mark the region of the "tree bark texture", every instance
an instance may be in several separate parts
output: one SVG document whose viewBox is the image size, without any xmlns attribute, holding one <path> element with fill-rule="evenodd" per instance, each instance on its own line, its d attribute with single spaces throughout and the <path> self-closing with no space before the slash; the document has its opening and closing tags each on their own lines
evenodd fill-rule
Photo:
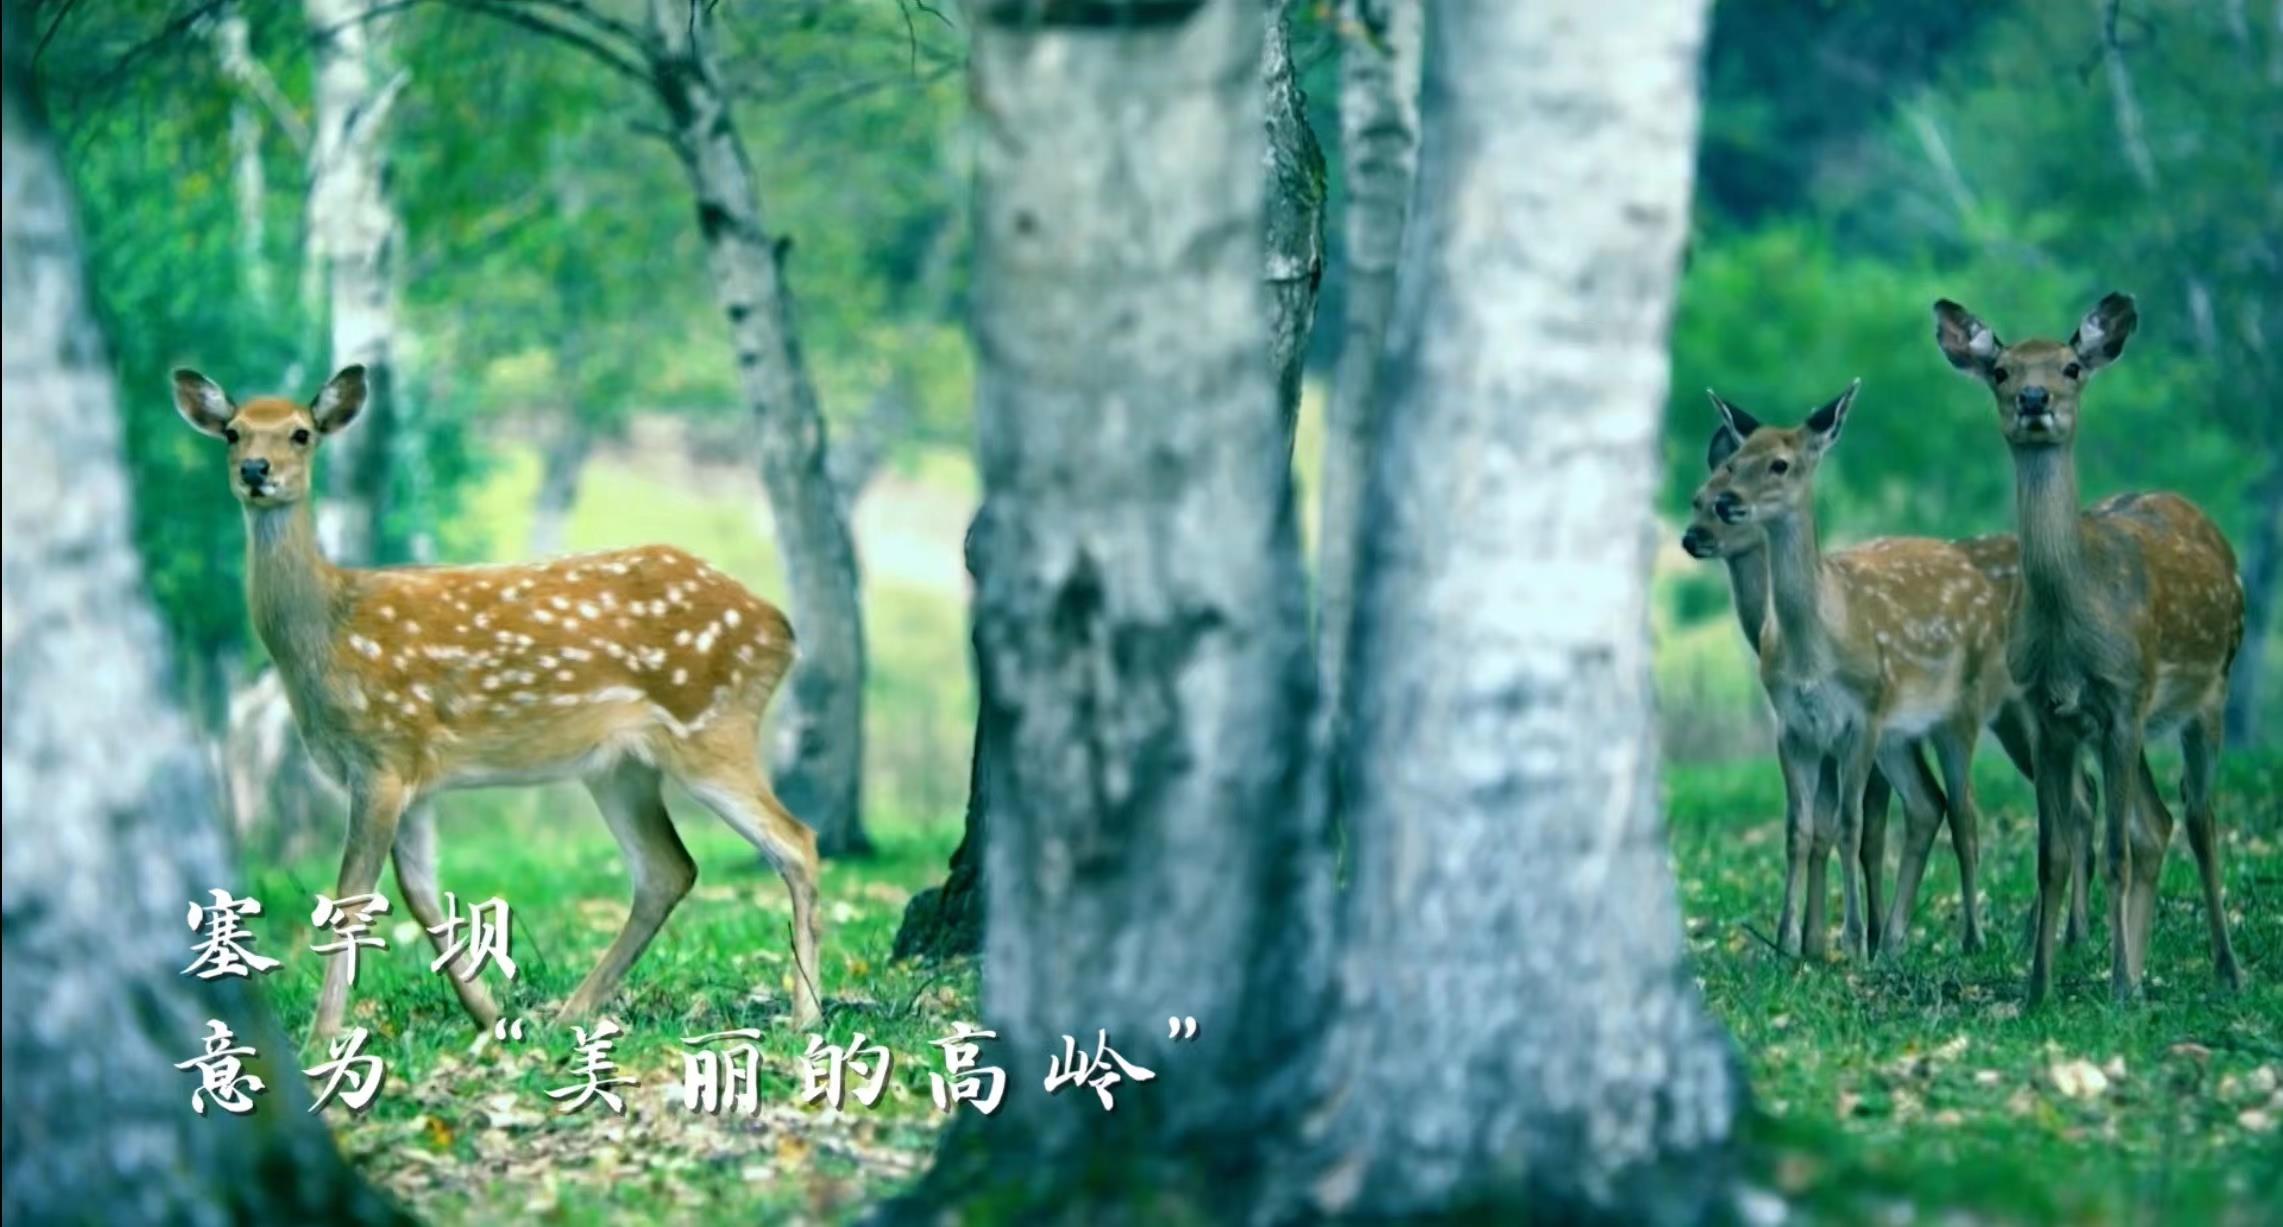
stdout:
<svg viewBox="0 0 2283 1227">
<path fill-rule="evenodd" d="M 266 223 L 267 181 L 262 156 L 262 121 L 250 81 L 256 73 L 250 45 L 249 23 L 240 7 L 231 3 L 216 14 L 211 37 L 223 74 L 240 87 L 229 110 L 229 145 L 231 153 L 233 197 L 237 207 L 240 262 L 245 288 L 257 308 L 267 310 L 271 299 L 271 278 L 266 252 Z"/>
<path fill-rule="evenodd" d="M 1098 1033 L 1158 1080 L 1120 1085 L 1114 1114 L 1087 1094 L 1013 1096 L 974 1137 L 1039 1186 L 1132 1176 L 1147 1159 L 1177 1154 L 1240 1171 L 1295 1106 L 1327 980 L 1320 944 L 1330 857 L 1308 775 L 1304 592 L 1281 417 L 1266 353 L 1271 315 L 1263 282 L 1262 6 L 1258 0 L 1136 5 L 1121 19 L 1012 1 L 980 8 L 971 70 L 983 138 L 978 152 L 976 309 L 979 454 L 991 524 L 979 551 L 976 635 L 984 681 L 982 790 L 988 801 L 985 1014 L 1007 1054 L 1061 1053 L 1066 1035 L 1091 1050 Z M 1168 1041 L 1169 1016 L 1195 1017 L 1195 1040 Z"/>
<path fill-rule="evenodd" d="M 1321 148 L 1306 118 L 1306 102 L 1291 55 L 1290 0 L 1265 0 L 1267 25 L 1261 72 L 1266 104 L 1265 116 L 1267 188 L 1266 273 L 1272 311 L 1269 350 L 1285 435 L 1285 454 L 1289 458 L 1297 425 L 1308 341 L 1313 327 L 1324 265 L 1325 166 Z"/>
<path fill-rule="evenodd" d="M 859 855 L 871 849 L 860 817 L 865 649 L 857 557 L 849 525 L 828 475 L 826 429 L 803 355 L 784 267 L 790 241 L 768 233 L 756 177 L 708 42 L 706 6 L 681 0 L 650 0 L 653 39 L 647 64 L 678 155 L 689 177 L 717 298 L 728 322 L 743 393 L 756 423 L 762 475 L 787 576 L 799 654 L 779 717 L 778 791 L 789 808 L 818 832 L 820 849 L 827 855 Z"/>
<path fill-rule="evenodd" d="M 1369 440 L 1379 414 L 1378 378 L 1406 216 L 1416 170 L 1422 18 L 1418 0 L 1346 0 L 1341 9 L 1341 146 L 1347 195 L 1343 228 L 1347 284 L 1344 334 L 1325 419 L 1319 515 L 1317 645 L 1324 714 L 1336 720 L 1349 635 Z"/>
<path fill-rule="evenodd" d="M 354 566 L 403 560 L 408 544 L 392 538 L 392 475 L 405 415 L 398 398 L 399 268 L 404 234 L 388 190 L 388 118 L 408 78 L 391 64 L 392 18 L 367 17 L 368 0 L 303 0 L 312 35 L 314 119 L 310 169 L 305 295 L 315 317 L 329 322 L 330 369 L 361 363 L 367 368 L 368 398 L 356 428 L 327 443 L 327 485 L 319 511 L 321 536 L 333 561 Z"/>
<path fill-rule="evenodd" d="M 2283 587 L 2283 453 L 2271 458 L 2268 472 L 2251 492 L 2253 519 L 2241 553 L 2241 577 L 2246 596 L 2246 624 L 2244 638 L 2232 671 L 2227 710 L 2227 736 L 2232 745 L 2256 745 L 2262 741 L 2263 690 L 2268 679 L 2268 640 L 2277 620 L 2277 594 Z"/>
<path fill-rule="evenodd" d="M 982 646 L 971 630 L 971 648 L 978 684 L 978 717 L 971 752 L 971 773 L 961 841 L 950 858 L 948 875 L 943 885 L 923 890 L 909 902 L 893 947 L 894 956 L 939 959 L 981 953 L 987 902 L 983 885 L 983 869 L 991 798 L 986 787 L 992 771 L 986 764 L 1002 752 L 986 734 L 995 727 L 981 717 L 990 707 L 989 678 L 982 666 Z M 990 532 L 990 507 L 979 508 L 964 541 L 965 565 L 977 589 L 981 585 L 980 559 Z"/>
<path fill-rule="evenodd" d="M 566 412 L 558 421 L 543 451 L 540 483 L 534 502 L 528 553 L 535 559 L 559 555 L 565 548 L 569 520 L 575 506 L 582 477 L 594 445 L 593 433 L 574 412 Z"/>
<path fill-rule="evenodd" d="M 107 354 L 88 311 L 72 206 L 37 104 L 23 92 L 15 4 L 6 6 L 4 177 L 5 416 L 0 511 L 5 520 L 0 747 L 7 787 L 0 798 L 6 975 L 0 1041 L 4 1178 L 0 1178 L 0 1212 L 9 1222 L 387 1222 L 397 1214 L 338 1157 L 321 1119 L 311 1117 L 294 1053 L 251 984 L 180 976 L 191 949 L 184 913 L 213 886 L 244 892 L 213 804 L 213 782 L 182 711 L 163 687 L 164 643 L 128 538 L 129 496 Z M 220 1019 L 260 1052 L 246 1067 L 270 1087 L 250 1116 L 191 1112 L 194 1077 L 174 1065 L 199 1053 L 207 1019 Z"/>
<path fill-rule="evenodd" d="M 1689 210 L 1704 2 L 1447 0 L 1429 7 L 1419 205 L 1409 227 L 1367 497 L 1342 792 L 1353 869 L 1342 955 L 1356 977 L 1358 1041 L 1330 1134 L 1335 1160 L 1317 1190 L 1320 1210 L 1375 1217 L 1518 1206 L 1549 1221 L 1697 1222 L 1706 1216 L 1744 1090 L 1730 1047 L 1693 988 L 1662 823 L 1651 687 L 1648 586 L 1669 322 Z"/>
</svg>

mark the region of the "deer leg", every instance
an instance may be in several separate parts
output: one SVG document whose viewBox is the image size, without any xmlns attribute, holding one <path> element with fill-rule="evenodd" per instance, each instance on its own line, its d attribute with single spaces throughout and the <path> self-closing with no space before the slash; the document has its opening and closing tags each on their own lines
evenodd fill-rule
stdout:
<svg viewBox="0 0 2283 1227">
<path fill-rule="evenodd" d="M 1828 893 L 1827 878 L 1829 858 L 1836 840 L 1836 763 L 1826 756 L 1816 752 L 1808 792 L 1807 819 L 1803 841 L 1806 848 L 1806 879 L 1802 911 L 1801 957 L 1812 962 L 1822 962 L 1828 954 Z"/>
<path fill-rule="evenodd" d="M 2051 988 L 2054 945 L 2073 862 L 2075 841 L 2072 834 L 2074 791 L 2072 781 L 2078 749 L 2073 739 L 2055 728 L 2043 729 L 2036 742 L 2037 768 L 2033 776 L 2037 795 L 2037 852 L 2038 890 L 2027 1001 L 2033 1007 L 2043 1002 Z"/>
<path fill-rule="evenodd" d="M 370 893 L 375 889 L 383 862 L 392 846 L 398 821 L 410 799 L 408 788 L 393 776 L 377 772 L 353 782 L 348 836 L 334 897 L 340 899 Z M 335 958 L 328 963 L 309 1044 L 321 1052 L 339 1030 L 347 1009 L 350 985 L 348 960 Z"/>
<path fill-rule="evenodd" d="M 1961 895 L 1962 949 L 1968 953 L 1978 952 L 1984 945 L 1978 889 L 1978 806 L 1971 781 L 1971 759 L 1980 730 L 1978 725 L 1970 724 L 1964 727 L 1949 726 L 1936 730 L 1933 740 L 1937 758 L 1941 764 L 1946 791 L 1953 848 L 1958 864 Z"/>
<path fill-rule="evenodd" d="M 1781 736 L 1778 747 L 1786 800 L 1785 830 L 1786 864 L 1782 907 L 1778 929 L 1778 946 L 1781 954 L 1798 958 L 1804 950 L 1803 931 L 1809 858 L 1812 851 L 1818 768 L 1816 754 L 1793 737 Z"/>
<path fill-rule="evenodd" d="M 1842 935 L 1845 956 L 1853 961 L 1867 958 L 1867 925 L 1864 895 L 1866 884 L 1859 868 L 1863 821 L 1863 795 L 1876 747 L 1876 733 L 1860 729 L 1838 758 L 1837 789 L 1839 850 L 1843 884 L 1844 916 Z"/>
<path fill-rule="evenodd" d="M 2137 771 L 2141 756 L 2140 730 L 2127 716 L 2109 729 L 2102 740 L 2101 759 L 2107 848 L 2106 875 L 2111 894 L 2112 998 L 2120 1004 L 2129 1002 L 2137 989 L 2139 962 L 2135 945 L 2135 847 L 2146 845 L 2144 826 L 2148 819 L 2146 802 L 2142 801 Z"/>
<path fill-rule="evenodd" d="M 2073 946 L 2086 940 L 2090 933 L 2089 917 L 2095 830 L 2097 826 L 2095 807 L 2099 795 L 2092 773 L 2085 770 L 2077 775 L 2077 786 L 2071 809 L 2072 885 L 2065 937 L 2066 942 Z"/>
<path fill-rule="evenodd" d="M 2164 802 L 2144 752 L 2136 756 L 2137 776 L 2136 818 L 2128 832 L 2132 842 L 2129 961 L 2127 966 L 2132 984 L 2137 988 L 2143 978 L 2147 951 L 2155 917 L 2162 865 L 2174 825 L 2174 817 Z"/>
<path fill-rule="evenodd" d="M 748 841 L 776 868 L 788 888 L 793 914 L 792 941 L 795 969 L 791 1025 L 798 1030 L 814 1026 L 821 1018 L 819 945 L 821 940 L 816 839 L 813 830 L 791 815 L 774 795 L 747 748 L 742 755 L 724 754 L 713 756 L 703 775 L 682 775 L 682 781 L 692 793 Z"/>
<path fill-rule="evenodd" d="M 2192 720 L 2181 733 L 2184 762 L 2183 795 L 2187 833 L 2202 885 L 2216 975 L 2222 987 L 2231 992 L 2241 988 L 2241 975 L 2232 948 L 2225 915 L 2223 874 L 2216 818 L 2213 807 L 2213 786 L 2219 750 L 2223 740 L 2222 707 L 2215 705 Z"/>
<path fill-rule="evenodd" d="M 439 930 L 447 919 L 441 901 L 437 868 L 438 862 L 433 809 L 425 802 L 409 806 L 400 822 L 393 844 L 393 863 L 398 887 L 413 918 L 426 930 L 440 957 L 449 947 L 449 935 Z M 480 1029 L 487 1029 L 500 1018 L 500 1011 L 479 979 L 464 980 L 454 973 L 445 975 L 463 1007 Z"/>
<path fill-rule="evenodd" d="M 1893 789 L 1881 768 L 1875 763 L 1867 778 L 1862 798 L 1862 830 L 1859 852 L 1859 863 L 1866 882 L 1867 947 L 1874 951 L 1880 949 L 1883 923 L 1886 917 L 1884 890 L 1884 862 L 1886 822 Z"/>
<path fill-rule="evenodd" d="M 1908 946 L 1911 917 L 1933 840 L 1942 822 L 1943 810 L 1915 746 L 1902 745 L 1881 753 L 1881 763 L 1902 798 L 1908 823 L 1906 839 L 1901 855 L 1893 898 L 1884 927 L 1881 954 L 1891 957 L 1900 955 Z"/>
<path fill-rule="evenodd" d="M 563 1005 L 560 1015 L 567 1020 L 585 1019 L 611 998 L 628 970 L 640 956 L 697 879 L 697 867 L 677 834 L 661 798 L 659 770 L 629 759 L 584 781 L 621 849 L 632 880 L 633 896 L 627 919 L 606 952 Z"/>
</svg>

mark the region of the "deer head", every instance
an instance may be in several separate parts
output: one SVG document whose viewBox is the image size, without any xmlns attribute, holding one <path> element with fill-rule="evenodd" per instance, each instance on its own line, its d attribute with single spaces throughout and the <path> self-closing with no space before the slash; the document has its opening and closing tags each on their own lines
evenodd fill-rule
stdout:
<svg viewBox="0 0 2283 1227">
<path fill-rule="evenodd" d="M 1716 470 L 1701 493 L 1713 519 L 1725 529 L 1756 533 L 1773 521 L 1791 518 L 1812 509 L 1814 475 L 1822 458 L 1838 439 L 1861 381 L 1856 379 L 1841 394 L 1814 410 L 1799 428 L 1768 427 L 1716 395 L 1712 398 L 1726 425 L 1741 442 Z"/>
<path fill-rule="evenodd" d="M 193 370 L 179 369 L 174 372 L 174 400 L 179 413 L 194 429 L 228 444 L 229 486 L 242 502 L 253 507 L 285 506 L 308 497 L 316 450 L 322 438 L 346 428 L 361 411 L 367 396 L 365 369 L 353 364 L 337 372 L 308 407 L 282 397 L 259 397 L 237 406 L 216 382 Z"/>
<path fill-rule="evenodd" d="M 1731 484 L 1732 472 L 1727 463 L 1742 448 L 1743 438 L 1729 423 L 1731 414 L 1751 422 L 1750 417 L 1724 400 L 1718 393 L 1708 388 L 1707 394 L 1721 418 L 1708 441 L 1706 456 L 1707 477 L 1691 498 L 1691 518 L 1682 538 L 1682 547 L 1690 556 L 1702 560 L 1734 558 L 1763 546 L 1764 537 L 1757 527 L 1747 524 L 1730 524 L 1715 513 L 1716 502 Z"/>
<path fill-rule="evenodd" d="M 2095 372 L 2119 357 L 2138 323 L 2135 302 L 2128 294 L 2109 293 L 2090 310 L 2066 343 L 2034 338 L 2006 346 L 1988 326 L 1957 303 L 1946 299 L 1934 303 L 1937 342 L 1952 365 L 1992 389 L 2004 438 L 2016 448 L 2066 446 L 2074 440 L 2083 387 Z"/>
</svg>

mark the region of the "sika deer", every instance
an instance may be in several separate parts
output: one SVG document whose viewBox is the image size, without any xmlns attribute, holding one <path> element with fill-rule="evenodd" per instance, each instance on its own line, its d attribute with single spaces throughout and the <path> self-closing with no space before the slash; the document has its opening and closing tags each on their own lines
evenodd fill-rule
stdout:
<svg viewBox="0 0 2283 1227">
<path fill-rule="evenodd" d="M 1764 428 L 1748 415 L 1718 401 L 1742 445 L 1713 479 L 1722 486 L 1709 497 L 1713 515 L 1729 526 L 1756 525 L 1766 541 L 1770 605 L 1760 636 L 1762 680 L 1778 716 L 1793 849 L 1786 885 L 1787 901 L 1806 891 L 1805 907 L 1788 911 L 1778 940 L 1786 952 L 1822 953 L 1825 859 L 1835 840 L 1843 857 L 1846 953 L 1866 955 L 1872 921 L 1862 895 L 1876 890 L 1877 864 L 1861 866 L 1864 792 L 1874 761 L 1905 798 L 1920 865 L 1942 811 L 1940 802 L 1918 789 L 1915 742 L 1933 740 L 1948 777 L 1954 840 L 1961 841 L 1968 946 L 1980 944 L 1978 895 L 1973 878 L 1975 814 L 1968 766 L 1977 734 L 2006 696 L 2000 641 L 2002 603 L 1964 552 L 1943 542 L 1887 538 L 1824 559 L 1816 543 L 1812 481 L 1823 457 L 1839 436 L 1857 389 L 1854 384 L 1795 429 Z"/>
<path fill-rule="evenodd" d="M 321 441 L 351 425 L 367 397 L 362 366 L 337 373 L 310 406 L 271 396 L 236 404 L 202 374 L 175 372 L 176 408 L 195 429 L 227 442 L 230 487 L 243 506 L 248 536 L 248 601 L 255 627 L 285 682 L 296 723 L 314 759 L 351 793 L 350 830 L 336 891 L 344 898 L 371 892 L 390 851 L 408 908 L 424 928 L 442 923 L 432 828 L 422 799 L 444 789 L 580 778 L 595 798 L 629 866 L 635 898 L 620 934 L 562 1008 L 566 1017 L 583 1017 L 604 1003 L 695 881 L 696 869 L 661 802 L 662 777 L 675 778 L 772 862 L 792 895 L 795 1027 L 819 1017 L 816 838 L 774 798 L 758 759 L 763 709 L 794 658 L 793 633 L 783 614 L 707 564 L 668 546 L 622 550 L 525 565 L 368 570 L 333 567 L 318 552 L 312 522 L 309 485 Z M 340 1026 L 348 1001 L 347 962 L 331 962 L 312 1032 L 320 1047 Z M 500 1016 L 483 985 L 448 977 L 479 1027 Z"/>
<path fill-rule="evenodd" d="M 1726 424 L 1730 415 L 1750 423 L 1749 416 L 1707 390 L 1723 418 L 1707 445 L 1708 477 L 1692 499 L 1692 516 L 1682 539 L 1685 550 L 1699 559 L 1720 558 L 1727 564 L 1735 604 L 1749 644 L 1757 654 L 1765 621 L 1768 584 L 1764 534 L 1756 523 L 1729 524 L 1714 513 L 1714 503 L 1734 478 L 1726 463 L 1742 447 L 1742 438 Z M 1890 787 L 1882 770 L 1875 765 L 1864 795 L 1861 863 L 1868 880 L 1867 893 L 1874 923 L 1872 940 L 1885 955 L 1899 954 L 1907 943 L 1917 887 L 1936 827 L 1948 813 L 1950 802 L 1914 747 L 1901 770 L 1916 775 L 1920 809 L 1911 811 L 1912 798 L 1905 797 L 1906 813 L 1911 819 L 1892 916 L 1881 913 L 1878 903 L 1886 805 Z M 2001 595 L 1997 599 L 2009 608 L 2019 572 L 2019 547 L 2011 536 L 1994 535 L 1953 542 Z M 2018 694 L 2009 694 L 1988 724 L 2012 763 L 2026 779 L 2034 780 L 2034 727 Z M 2087 930 L 2086 890 L 2089 868 L 2090 811 L 2081 795 L 2078 802 L 2077 847 L 2069 906 L 2067 941 L 2080 941 Z M 1975 825 L 1952 823 L 1952 841 L 1963 883 L 1975 878 L 1978 855 Z M 1979 935 L 1970 931 L 1963 941 L 1968 951 L 1979 947 Z M 2036 921 L 2034 907 L 2028 917 L 2033 935 Z"/>
<path fill-rule="evenodd" d="M 2092 748 L 2103 776 L 2114 999 L 2130 1000 L 2143 974 L 2158 874 L 2173 825 L 2142 752 L 2149 733 L 2180 730 L 2188 835 L 2202 881 L 2216 975 L 2227 989 L 2241 984 L 2226 925 L 2213 790 L 2229 669 L 2243 637 L 2245 600 L 2232 549 L 2212 521 L 2186 499 L 2170 493 L 2122 493 L 2080 510 L 2073 453 L 2083 385 L 2120 354 L 2138 323 L 2133 299 L 2113 292 L 2094 306 L 2066 343 L 2034 338 L 2008 347 L 1987 325 L 1949 299 L 1935 303 L 1936 340 L 1950 364 L 1990 387 L 2014 468 L 2024 573 L 2006 653 L 2009 671 L 2028 697 L 2038 728 L 2040 910 L 2027 996 L 2035 1004 L 2050 991 L 2053 935 L 2066 868 L 2060 842 L 2072 800 L 2072 778 L 2081 748 Z"/>
</svg>

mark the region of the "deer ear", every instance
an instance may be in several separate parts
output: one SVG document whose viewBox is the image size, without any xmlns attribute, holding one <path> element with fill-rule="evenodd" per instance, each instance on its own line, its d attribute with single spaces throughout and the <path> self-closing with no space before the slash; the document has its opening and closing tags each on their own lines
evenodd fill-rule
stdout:
<svg viewBox="0 0 2283 1227">
<path fill-rule="evenodd" d="M 1714 390 L 1707 388 L 1707 395 L 1726 427 L 1735 434 L 1739 442 L 1759 429 L 1761 424 L 1749 414 L 1724 399 Z"/>
<path fill-rule="evenodd" d="M 1843 392 L 1811 413 L 1805 422 L 1804 429 L 1810 449 L 1819 454 L 1833 446 L 1840 436 L 1852 403 L 1860 387 L 1860 378 L 1852 382 Z"/>
<path fill-rule="evenodd" d="M 1706 454 L 1706 466 L 1708 470 L 1716 470 L 1739 450 L 1742 445 L 1742 439 L 1724 423 L 1715 428 L 1708 442 Z"/>
<path fill-rule="evenodd" d="M 183 368 L 173 371 L 174 401 L 179 413 L 195 430 L 220 439 L 229 420 L 234 414 L 234 407 L 220 386 L 196 371 Z"/>
<path fill-rule="evenodd" d="M 1960 371 L 1987 379 L 2004 345 L 1989 327 L 1956 302 L 1942 298 L 1933 305 L 1938 345 L 1951 364 Z"/>
<path fill-rule="evenodd" d="M 365 367 L 354 364 L 342 369 L 329 380 L 312 404 L 312 415 L 320 431 L 327 434 L 335 433 L 347 427 L 357 416 L 366 403 L 367 385 Z"/>
<path fill-rule="evenodd" d="M 2069 341 L 2070 347 L 2088 371 L 2098 369 L 2120 356 L 2127 341 L 2137 327 L 2137 311 L 2134 299 L 2129 295 L 2112 292 L 2102 298 L 2081 322 Z"/>
</svg>

